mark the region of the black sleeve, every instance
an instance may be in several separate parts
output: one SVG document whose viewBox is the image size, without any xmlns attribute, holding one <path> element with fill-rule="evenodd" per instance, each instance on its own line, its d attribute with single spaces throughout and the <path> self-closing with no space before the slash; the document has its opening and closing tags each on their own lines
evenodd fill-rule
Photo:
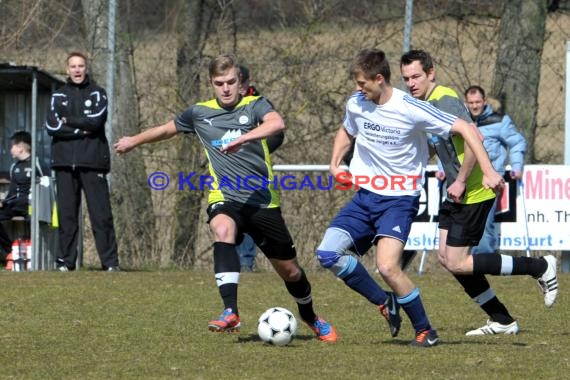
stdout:
<svg viewBox="0 0 570 380">
<path fill-rule="evenodd" d="M 285 136 L 283 131 L 279 133 L 275 134 L 268 137 L 267 137 L 266 141 L 268 146 L 269 152 L 272 153 L 280 147 L 284 141 Z"/>
</svg>

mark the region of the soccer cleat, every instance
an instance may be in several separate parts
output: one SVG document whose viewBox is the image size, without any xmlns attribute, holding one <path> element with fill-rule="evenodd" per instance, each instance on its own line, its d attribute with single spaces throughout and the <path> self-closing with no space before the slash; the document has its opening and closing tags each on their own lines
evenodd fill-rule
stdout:
<svg viewBox="0 0 570 380">
<path fill-rule="evenodd" d="M 57 258 L 55 264 L 56 262 L 56 270 L 62 272 L 66 272 L 70 271 L 70 270 L 65 263 L 63 259 L 59 258 Z"/>
<path fill-rule="evenodd" d="M 119 266 L 112 266 L 108 268 L 105 270 L 108 272 L 121 272 L 121 270 Z"/>
<path fill-rule="evenodd" d="M 436 331 L 432 329 L 428 329 L 416 334 L 416 338 L 410 344 L 410 346 L 419 347 L 428 347 L 426 348 L 432 347 L 438 344 L 439 340 L 438 336 Z"/>
<path fill-rule="evenodd" d="M 314 333 L 315 333 L 319 340 L 326 342 L 335 343 L 337 340 L 337 334 L 335 329 L 327 322 L 323 319 L 318 317 L 313 323 L 311 323 L 304 321 Z"/>
<path fill-rule="evenodd" d="M 489 320 L 488 319 L 487 324 L 477 329 L 471 330 L 464 335 L 469 336 L 496 335 L 496 334 L 515 335 L 519 332 L 519 327 L 517 321 L 514 321 L 507 325 L 505 325 Z"/>
<path fill-rule="evenodd" d="M 377 307 L 381 315 L 385 318 L 388 323 L 390 331 L 392 337 L 396 337 L 398 335 L 400 328 L 402 319 L 399 313 L 400 306 L 397 301 L 395 294 L 392 292 L 387 292 L 388 298 L 384 304 Z"/>
<path fill-rule="evenodd" d="M 230 308 L 226 308 L 223 312 L 217 319 L 211 320 L 208 324 L 208 330 L 215 332 L 238 332 L 241 324 L 239 316 Z"/>
<path fill-rule="evenodd" d="M 557 259 L 552 255 L 547 255 L 542 258 L 547 262 L 547 268 L 545 272 L 538 278 L 538 283 L 543 292 L 544 296 L 544 300 L 546 307 L 551 307 L 555 302 L 558 292 L 557 267 Z"/>
</svg>

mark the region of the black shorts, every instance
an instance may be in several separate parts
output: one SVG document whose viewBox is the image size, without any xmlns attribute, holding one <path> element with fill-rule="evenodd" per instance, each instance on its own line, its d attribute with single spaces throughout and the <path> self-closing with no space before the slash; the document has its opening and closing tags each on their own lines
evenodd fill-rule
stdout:
<svg viewBox="0 0 570 380">
<path fill-rule="evenodd" d="M 439 229 L 448 230 L 446 245 L 456 247 L 477 246 L 483 235 L 488 214 L 494 203 L 495 198 L 478 203 L 472 204 L 463 204 L 444 201 L 439 211 Z"/>
<path fill-rule="evenodd" d="M 228 216 L 234 220 L 237 226 L 238 232 L 236 239 L 236 244 L 239 244 L 243 239 L 243 234 L 248 233 L 267 258 L 271 259 L 288 260 L 296 258 L 296 252 L 293 241 L 285 222 L 282 216 L 280 208 L 259 208 L 247 206 L 239 203 L 223 201 L 211 204 L 207 207 L 208 223 L 218 214 L 223 214 Z"/>
</svg>

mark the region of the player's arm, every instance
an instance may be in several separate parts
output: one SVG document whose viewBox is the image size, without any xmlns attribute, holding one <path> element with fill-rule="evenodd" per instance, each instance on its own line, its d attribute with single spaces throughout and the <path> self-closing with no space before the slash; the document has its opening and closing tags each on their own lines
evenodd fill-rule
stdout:
<svg viewBox="0 0 570 380">
<path fill-rule="evenodd" d="M 504 181 L 501 175 L 494 169 L 481 140 L 480 135 L 477 131 L 473 129 L 473 125 L 458 117 L 453 124 L 451 129 L 452 133 L 460 134 L 469 146 L 471 151 L 478 162 L 484 174 L 483 181 L 483 186 L 486 188 L 490 188 L 496 191 L 500 190 L 504 184 Z"/>
<path fill-rule="evenodd" d="M 508 146 L 509 156 L 509 161 L 512 169 L 511 172 L 511 178 L 516 179 L 520 179 L 522 178 L 524 163 L 524 157 L 527 150 L 527 145 L 525 137 L 520 132 L 509 116 L 505 115 L 502 121 L 500 133 L 500 138 L 504 145 Z"/>
<path fill-rule="evenodd" d="M 455 202 L 461 202 L 463 196 L 465 192 L 467 179 L 469 176 L 477 161 L 475 156 L 469 145 L 465 141 L 464 146 L 464 158 L 459 169 L 457 176 L 454 182 L 447 187 L 447 196 Z"/>
<path fill-rule="evenodd" d="M 143 144 L 152 143 L 168 139 L 176 135 L 178 133 L 173 119 L 165 124 L 151 128 L 134 136 L 125 136 L 120 138 L 114 145 L 116 153 L 121 154 L 127 153 L 136 147 Z"/>
<path fill-rule="evenodd" d="M 256 128 L 254 128 L 246 134 L 242 135 L 225 146 L 221 150 L 222 152 L 233 153 L 237 152 L 243 144 L 247 142 L 261 139 L 282 132 L 285 128 L 284 120 L 279 113 L 275 111 L 266 113 L 261 124 Z"/>
<path fill-rule="evenodd" d="M 477 160 L 472 150 L 468 144 L 464 141 L 464 158 L 457 175 L 455 182 L 449 186 L 448 185 L 447 191 L 448 195 L 452 200 L 456 202 L 460 202 L 465 192 L 466 185 L 467 179 L 471 173 L 477 161 Z M 480 133 L 475 124 L 470 123 L 471 128 L 475 131 L 481 141 L 483 141 L 483 137 Z"/>
<path fill-rule="evenodd" d="M 72 115 L 65 116 L 63 119 L 64 124 L 74 129 L 78 129 L 87 134 L 104 131 L 107 118 L 107 112 L 108 102 L 106 93 L 104 89 L 100 88 L 91 95 L 94 106 L 91 114 L 78 116 Z"/>
<path fill-rule="evenodd" d="M 340 168 L 343 161 L 343 159 L 350 150 L 353 138 L 347 131 L 344 126 L 341 126 L 335 135 L 329 169 L 332 175 L 336 177 L 340 173 L 345 171 Z"/>
</svg>

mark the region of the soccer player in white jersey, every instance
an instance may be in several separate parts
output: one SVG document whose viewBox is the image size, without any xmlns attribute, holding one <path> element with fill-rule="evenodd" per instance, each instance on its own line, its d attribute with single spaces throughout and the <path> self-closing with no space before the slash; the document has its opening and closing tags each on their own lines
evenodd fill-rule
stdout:
<svg viewBox="0 0 570 380">
<path fill-rule="evenodd" d="M 317 250 L 317 257 L 322 266 L 330 270 L 350 287 L 376 305 L 388 322 L 392 336 L 397 336 L 400 326 L 400 319 L 385 292 L 350 251 L 362 256 L 375 244 L 376 262 L 380 274 L 397 296 L 398 302 L 407 314 L 415 330 L 415 339 L 411 342 L 411 346 L 428 347 L 436 345 L 439 339 L 436 331 L 432 328 L 421 300 L 419 290 L 401 269 L 399 263 L 414 218 L 418 212 L 420 192 L 422 188 L 428 159 L 427 133 L 444 136 L 454 133 L 460 134 L 470 146 L 481 165 L 484 174 L 483 186 L 499 191 L 504 184 L 503 179 L 493 168 L 475 130 L 465 121 L 439 110 L 426 102 L 419 101 L 390 85 L 390 66 L 383 51 L 375 49 L 367 49 L 358 53 L 351 67 L 351 74 L 357 84 L 357 91 L 348 100 L 343 124 L 336 134 L 330 164 L 330 172 L 337 178 L 346 178 L 340 167 L 342 159 L 350 148 L 352 139 L 356 139 L 354 155 L 349 168 L 354 182 L 361 186 L 345 207 L 341 209 L 330 224 Z"/>
<path fill-rule="evenodd" d="M 298 264 L 294 244 L 281 213 L 279 195 L 272 183 L 273 176 L 266 138 L 283 130 L 285 126 L 282 118 L 267 99 L 261 96 L 241 96 L 240 91 L 240 73 L 238 61 L 231 55 L 220 55 L 209 63 L 209 78 L 217 98 L 192 105 L 175 119 L 131 137 L 123 137 L 114 145 L 117 153 L 125 153 L 140 145 L 172 138 L 178 133 L 190 133 L 198 136 L 206 151 L 211 175 L 216 180 L 209 192 L 208 222 L 214 238 L 214 269 L 216 282 L 224 305 L 222 315 L 208 322 L 208 330 L 215 332 L 233 332 L 239 330 L 241 324 L 238 307 L 238 286 L 240 274 L 240 261 L 235 247 L 245 233 L 249 234 L 271 263 L 297 304 L 300 316 L 321 341 L 334 343 L 337 339 L 337 333 L 329 323 L 316 315 L 313 306 L 310 284 L 304 271 Z M 239 179 L 248 178 L 247 184 L 243 184 Z"/>
</svg>

